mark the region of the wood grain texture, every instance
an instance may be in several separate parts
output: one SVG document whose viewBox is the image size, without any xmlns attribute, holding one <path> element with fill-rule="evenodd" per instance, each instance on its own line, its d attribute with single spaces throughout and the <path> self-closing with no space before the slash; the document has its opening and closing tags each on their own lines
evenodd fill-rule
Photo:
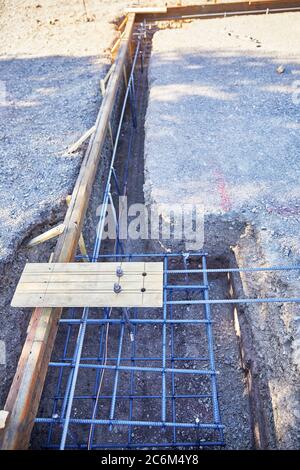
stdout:
<svg viewBox="0 0 300 470">
<path fill-rule="evenodd" d="M 133 262 L 113 263 L 106 262 L 104 263 L 89 263 L 85 264 L 79 263 L 30 263 L 26 264 L 13 298 L 11 305 L 15 307 L 147 307 L 162 307 L 163 277 L 163 262 Z M 114 292 L 114 283 L 120 284 L 122 290 L 118 293 Z M 120 266 L 124 274 L 119 278 L 115 272 Z"/>
<path fill-rule="evenodd" d="M 28 242 L 27 247 L 32 247 L 45 242 L 63 233 L 64 229 L 64 224 L 59 224 L 58 226 L 54 227 L 47 231 L 35 237 Z"/>
</svg>

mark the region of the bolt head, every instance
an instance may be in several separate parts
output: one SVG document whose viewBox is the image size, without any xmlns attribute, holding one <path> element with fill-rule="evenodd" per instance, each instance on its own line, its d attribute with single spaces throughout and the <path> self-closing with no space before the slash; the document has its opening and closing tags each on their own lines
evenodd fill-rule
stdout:
<svg viewBox="0 0 300 470">
<path fill-rule="evenodd" d="M 119 277 L 123 276 L 123 274 L 124 274 L 122 269 L 119 265 L 116 270 L 116 275 Z"/>
</svg>

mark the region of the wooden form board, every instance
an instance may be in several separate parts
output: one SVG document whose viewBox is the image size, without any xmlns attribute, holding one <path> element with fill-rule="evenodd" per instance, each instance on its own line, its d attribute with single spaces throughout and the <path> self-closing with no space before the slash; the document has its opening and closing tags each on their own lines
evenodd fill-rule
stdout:
<svg viewBox="0 0 300 470">
<path fill-rule="evenodd" d="M 133 13 L 137 14 L 138 13 L 144 14 L 151 13 L 166 13 L 167 11 L 167 6 L 159 7 L 140 7 L 136 6 L 138 7 L 126 8 L 125 10 L 125 14 Z"/>
<path fill-rule="evenodd" d="M 137 23 L 145 19 L 148 21 L 153 21 L 173 19 L 186 19 L 195 15 L 207 15 L 212 18 L 215 17 L 209 15 L 214 15 L 223 16 L 223 14 L 227 13 L 231 14 L 235 12 L 252 12 L 256 10 L 265 13 L 267 9 L 271 11 L 278 9 L 299 8 L 299 1 L 289 0 L 250 0 L 246 1 L 240 0 L 225 1 L 220 0 L 213 2 L 206 2 L 194 4 L 187 4 L 187 2 L 183 5 L 173 5 L 167 6 L 166 11 L 156 11 L 150 7 L 145 12 L 143 8 L 131 8 L 135 11 Z"/>
<path fill-rule="evenodd" d="M 163 262 L 104 262 L 102 263 L 30 263 L 26 264 L 13 298 L 11 305 L 15 307 L 150 307 L 162 307 L 163 289 Z M 121 287 L 121 291 L 117 294 L 114 290 L 115 283 Z M 122 277 L 117 276 L 117 268 L 122 268 Z"/>
</svg>

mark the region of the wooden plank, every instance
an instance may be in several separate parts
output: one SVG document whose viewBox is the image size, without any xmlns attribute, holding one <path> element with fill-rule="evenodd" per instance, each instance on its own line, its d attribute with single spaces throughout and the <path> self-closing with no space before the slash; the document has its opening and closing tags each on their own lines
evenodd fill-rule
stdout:
<svg viewBox="0 0 300 470">
<path fill-rule="evenodd" d="M 89 283 L 96 282 L 104 282 L 108 279 L 106 273 L 102 273 L 100 274 L 91 272 L 86 274 L 74 273 L 55 273 L 55 283 L 76 283 L 91 282 Z M 24 272 L 22 285 L 25 285 L 27 283 L 37 283 L 37 276 L 34 274 L 25 274 Z M 44 274 L 39 274 L 38 279 L 38 283 L 43 283 L 48 282 L 49 278 L 49 273 L 42 273 Z M 156 277 L 156 273 L 148 273 L 145 281 L 149 279 Z M 134 278 L 134 273 L 127 273 L 126 279 Z"/>
<path fill-rule="evenodd" d="M 89 259 L 85 243 L 84 238 L 82 233 L 81 231 L 78 243 L 78 245 L 81 255 L 83 256 L 82 261 L 85 262 L 89 262 Z M 68 195 L 66 198 L 66 202 L 69 207 L 70 204 L 72 195 Z"/>
<path fill-rule="evenodd" d="M 41 283 L 35 282 L 19 284 L 18 291 L 12 301 L 11 305 L 14 307 L 33 307 L 29 304 L 22 305 L 18 300 L 19 295 L 33 294 L 40 295 L 47 293 L 58 293 L 56 294 L 71 293 L 77 294 L 84 293 L 108 293 L 112 292 L 113 283 L 117 281 L 114 277 L 113 279 L 103 281 L 99 281 L 59 282 L 47 282 Z M 154 276 L 148 276 L 146 280 L 141 279 L 137 280 L 137 278 L 132 276 L 127 278 L 125 276 L 120 283 L 123 291 L 135 292 L 139 289 L 144 288 L 151 291 L 156 290 L 161 290 L 161 277 L 156 275 Z M 86 304 L 76 306 L 104 306 L 102 305 L 88 305 L 93 302 L 91 300 Z M 38 304 L 32 304 L 34 305 L 41 306 L 37 298 Z M 53 305 L 56 306 L 63 306 L 61 305 Z M 48 305 L 42 305 L 47 307 Z"/>
<path fill-rule="evenodd" d="M 173 5 L 167 6 L 167 11 L 163 12 L 147 11 L 149 12 L 135 10 L 137 22 L 141 22 L 145 19 L 148 21 L 155 21 L 173 19 L 185 19 L 191 17 L 194 15 L 208 15 L 207 18 L 212 18 L 215 16 L 208 16 L 215 14 L 221 17 L 224 13 L 245 12 L 259 10 L 263 13 L 268 9 L 278 9 L 299 8 L 299 1 L 289 0 L 269 0 L 241 1 L 224 2 L 220 1 L 212 3 L 208 3 L 204 2 L 200 4 L 188 4 L 180 6 Z"/>
<path fill-rule="evenodd" d="M 115 43 L 111 49 L 111 54 L 114 55 L 120 44 L 124 34 L 123 32 L 118 39 L 117 39 Z"/>
<path fill-rule="evenodd" d="M 57 331 L 58 322 L 60 318 L 62 309 L 58 308 L 35 308 L 29 326 L 26 340 L 18 364 L 17 369 L 4 408 L 9 414 L 5 428 L 1 433 L 1 449 L 25 449 L 29 446 L 30 437 L 38 407 Z M 64 233 L 60 235 L 53 256 L 53 262 L 68 262 L 73 260 L 77 247 L 87 207 L 105 139 L 110 118 L 116 97 L 123 75 L 123 67 L 126 62 L 129 44 L 131 39 L 135 18 L 135 14 L 130 14 L 125 28 L 125 32 L 120 45 L 115 67 L 108 85 L 106 94 L 103 99 L 96 123 L 96 129 L 90 140 L 73 192 L 71 202 L 64 221 L 65 228 Z"/>
<path fill-rule="evenodd" d="M 139 307 L 162 307 L 163 275 L 163 263 L 159 262 L 154 263 L 134 262 L 114 263 L 104 262 L 106 263 L 90 263 L 86 264 L 76 263 L 39 264 L 35 263 L 28 263 L 25 267 L 11 303 L 12 307 Z M 121 293 L 115 293 L 114 289 L 115 282 L 121 286 Z M 121 266 L 123 274 L 120 278 L 116 275 L 116 269 Z M 150 272 L 146 271 L 149 266 Z"/>
<path fill-rule="evenodd" d="M 118 295 L 112 291 L 80 292 L 65 292 L 60 294 L 57 292 L 50 293 L 50 292 L 45 293 L 41 300 L 39 302 L 37 294 L 22 293 L 18 294 L 18 301 L 15 302 L 15 306 L 30 307 L 39 304 L 42 309 L 46 307 L 53 308 L 58 306 L 63 307 L 113 307 L 117 308 L 122 307 L 126 307 L 130 308 L 135 307 L 143 308 L 147 307 L 156 308 L 162 307 L 162 293 L 159 291 L 149 291 L 142 293 L 135 289 L 130 292 L 126 292 L 122 290 Z"/>
<path fill-rule="evenodd" d="M 120 24 L 117 29 L 119 30 L 117 31 L 122 31 L 124 28 L 128 20 L 128 16 L 126 15 L 122 22 Z"/>
<path fill-rule="evenodd" d="M 106 87 L 106 84 L 109 79 L 111 75 L 114 70 L 116 63 L 114 62 L 111 66 L 105 77 L 104 77 L 103 81 Z"/>
<path fill-rule="evenodd" d="M 32 247 L 45 242 L 53 238 L 58 236 L 63 233 L 64 229 L 64 224 L 61 224 L 47 231 L 42 234 L 35 237 L 28 242 L 27 247 Z"/>
<path fill-rule="evenodd" d="M 81 145 L 95 132 L 96 126 L 94 125 L 89 129 L 74 143 L 70 146 L 68 148 L 66 152 L 66 154 L 71 154 L 78 150 Z"/>
<path fill-rule="evenodd" d="M 24 268 L 23 274 L 33 274 L 38 273 L 40 274 L 52 272 L 57 273 L 71 273 L 75 275 L 77 273 L 81 275 L 85 273 L 115 273 L 118 267 L 121 267 L 124 273 L 131 273 L 152 272 L 163 273 L 163 264 L 160 262 L 125 262 L 121 263 L 117 262 L 102 262 L 100 263 L 86 263 L 84 264 L 78 263 L 27 263 Z"/>
<path fill-rule="evenodd" d="M 8 412 L 4 410 L 0 410 L 0 429 L 4 429 L 6 424 L 7 419 L 9 414 Z"/>
<path fill-rule="evenodd" d="M 36 275 L 32 274 L 30 275 L 24 274 L 21 278 L 16 290 L 16 292 L 20 292 L 29 291 L 32 287 L 36 285 L 40 286 L 40 289 L 45 288 L 45 284 L 50 289 L 57 285 L 57 286 L 61 285 L 61 289 L 63 289 L 65 284 L 67 284 L 66 288 L 71 288 L 71 285 L 78 289 L 82 288 L 87 289 L 90 285 L 90 290 L 97 288 L 97 284 L 105 286 L 112 282 L 115 282 L 117 276 L 113 273 L 90 273 L 82 275 L 78 273 L 73 274 L 69 273 L 65 274 L 61 273 L 49 273 L 51 274 Z M 147 285 L 150 287 L 152 283 L 154 283 L 162 278 L 162 273 L 147 273 L 146 278 L 140 273 L 128 273 L 119 278 L 124 285 L 136 284 L 140 281 L 142 285 Z"/>
</svg>

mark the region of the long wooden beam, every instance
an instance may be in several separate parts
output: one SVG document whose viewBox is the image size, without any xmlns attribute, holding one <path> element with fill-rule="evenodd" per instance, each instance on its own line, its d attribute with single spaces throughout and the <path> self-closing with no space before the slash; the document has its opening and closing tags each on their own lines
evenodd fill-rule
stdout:
<svg viewBox="0 0 300 470">
<path fill-rule="evenodd" d="M 10 391 L 4 409 L 9 413 L 1 438 L 1 449 L 27 449 L 29 444 L 31 433 L 38 408 L 46 376 L 48 365 L 53 348 L 61 312 L 61 308 L 36 308 L 33 312 L 31 320 L 27 331 L 27 335 Z M 52 262 L 68 262 L 73 260 L 79 240 L 87 207 L 100 158 L 116 97 L 123 75 L 123 68 L 126 61 L 134 25 L 135 15 L 133 13 L 128 15 L 128 19 L 125 29 L 125 33 L 121 41 L 115 67 L 111 76 L 96 122 L 96 128 L 84 158 L 72 195 L 71 201 L 64 220 L 65 229 L 59 238 L 53 256 Z"/>
<path fill-rule="evenodd" d="M 259 10 L 285 9 L 292 8 L 300 8 L 300 2 L 293 0 L 257 0 L 253 1 L 249 0 L 250 1 L 243 1 L 221 2 L 207 4 L 207 3 L 194 5 L 172 6 L 168 6 L 165 12 L 158 13 L 154 8 L 152 12 L 148 9 L 136 8 L 136 21 L 138 22 L 143 21 L 143 19 L 150 21 L 186 18 L 191 18 L 197 15 L 207 15 L 208 19 L 212 15 L 216 14 L 216 15 L 221 16 L 225 13 L 243 12 Z"/>
</svg>

